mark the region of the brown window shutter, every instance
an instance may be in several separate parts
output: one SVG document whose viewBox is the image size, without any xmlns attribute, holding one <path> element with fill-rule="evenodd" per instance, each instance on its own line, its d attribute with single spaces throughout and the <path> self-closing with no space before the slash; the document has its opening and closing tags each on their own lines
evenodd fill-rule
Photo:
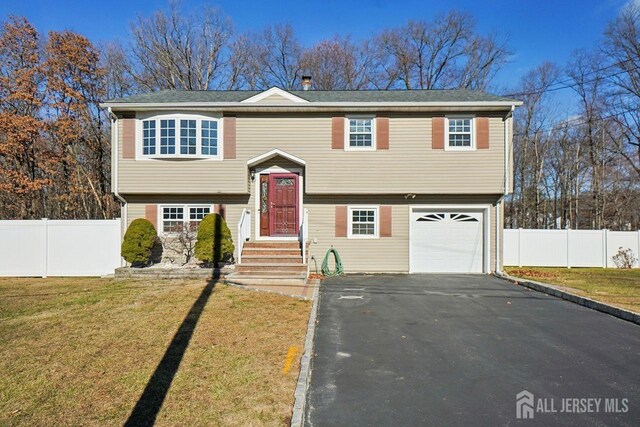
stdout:
<svg viewBox="0 0 640 427">
<path fill-rule="evenodd" d="M 489 149 L 489 118 L 485 117 L 475 117 L 476 137 L 476 145 L 477 149 Z"/>
<path fill-rule="evenodd" d="M 445 131 L 444 133 L 445 125 L 445 117 L 432 117 L 432 149 L 444 149 L 445 140 Z"/>
<path fill-rule="evenodd" d="M 392 206 L 380 206 L 380 237 L 392 237 Z"/>
<path fill-rule="evenodd" d="M 335 237 L 347 237 L 347 206 L 335 206 Z"/>
<path fill-rule="evenodd" d="M 226 205 L 224 204 L 215 204 L 214 207 L 214 213 L 215 213 L 219 214 L 222 218 L 226 219 Z"/>
<path fill-rule="evenodd" d="M 225 116 L 223 119 L 223 153 L 224 159 L 236 159 L 236 116 Z"/>
<path fill-rule="evenodd" d="M 122 118 L 122 138 L 122 155 L 123 159 L 135 159 L 135 118 Z"/>
<path fill-rule="evenodd" d="M 389 120 L 388 116 L 384 115 L 378 115 L 376 118 L 376 148 L 380 150 L 389 150 Z"/>
<path fill-rule="evenodd" d="M 146 219 L 152 223 L 154 227 L 158 230 L 157 223 L 157 217 L 158 209 L 157 205 L 153 204 L 154 205 L 145 205 L 145 219 Z"/>
<path fill-rule="evenodd" d="M 345 120 L 344 116 L 336 116 L 332 118 L 332 144 L 331 149 L 344 149 L 345 130 L 344 125 L 345 127 Z"/>
</svg>

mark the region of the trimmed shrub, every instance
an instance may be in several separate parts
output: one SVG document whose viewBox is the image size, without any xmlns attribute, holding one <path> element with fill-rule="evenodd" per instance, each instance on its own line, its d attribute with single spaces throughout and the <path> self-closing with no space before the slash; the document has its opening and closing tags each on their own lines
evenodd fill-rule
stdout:
<svg viewBox="0 0 640 427">
<path fill-rule="evenodd" d="M 199 224 L 196 244 L 194 253 L 196 258 L 204 263 L 217 265 L 221 261 L 225 261 L 231 258 L 234 248 L 230 230 L 226 222 L 222 216 L 216 213 L 212 213 L 205 216 Z"/>
<path fill-rule="evenodd" d="M 123 258 L 134 266 L 141 266 L 148 265 L 152 260 L 154 248 L 158 241 L 157 233 L 152 223 L 145 219 L 139 218 L 131 222 L 125 234 L 121 248 L 121 254 Z"/>
</svg>

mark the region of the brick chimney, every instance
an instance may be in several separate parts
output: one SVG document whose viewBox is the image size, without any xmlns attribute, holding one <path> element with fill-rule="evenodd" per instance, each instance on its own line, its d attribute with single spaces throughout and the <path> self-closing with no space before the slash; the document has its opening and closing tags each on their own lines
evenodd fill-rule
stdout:
<svg viewBox="0 0 640 427">
<path fill-rule="evenodd" d="M 304 91 L 308 91 L 311 87 L 312 78 L 311 76 L 303 75 L 302 78 L 302 87 Z"/>
</svg>

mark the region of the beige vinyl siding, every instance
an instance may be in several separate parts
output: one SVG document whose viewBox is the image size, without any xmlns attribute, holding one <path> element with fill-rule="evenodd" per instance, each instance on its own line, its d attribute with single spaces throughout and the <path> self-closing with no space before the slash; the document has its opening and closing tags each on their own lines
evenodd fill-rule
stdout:
<svg viewBox="0 0 640 427">
<path fill-rule="evenodd" d="M 269 96 L 253 103 L 257 104 L 291 104 L 295 101 L 293 101 L 281 95 L 277 94 L 273 94 Z"/>
<path fill-rule="evenodd" d="M 397 196 L 307 196 L 304 206 L 309 212 L 309 229 L 310 255 L 315 256 L 320 268 L 327 250 L 333 247 L 340 253 L 346 273 L 367 272 L 389 273 L 398 272 L 405 273 L 409 271 L 409 234 L 410 210 L 412 206 L 444 205 L 448 204 L 461 205 L 491 205 L 490 211 L 489 262 L 490 270 L 495 270 L 496 248 L 495 242 L 496 220 L 495 196 L 445 196 L 417 197 L 409 201 Z M 335 205 L 392 205 L 392 238 L 363 239 L 335 238 L 335 209 Z M 312 261 L 309 268 L 314 272 L 315 266 Z"/>
<path fill-rule="evenodd" d="M 129 202 L 126 206 L 127 210 L 127 227 L 134 219 L 141 218 L 145 218 L 145 205 L 150 204 L 162 205 L 164 204 L 207 205 L 224 204 L 226 211 L 226 222 L 231 232 L 234 244 L 237 244 L 237 225 L 242 213 L 243 209 L 248 207 L 248 195 L 242 196 L 227 196 L 221 197 L 216 195 L 206 196 L 175 196 L 166 195 L 162 196 L 133 196 L 128 198 Z M 159 221 L 158 228 L 162 227 Z M 162 211 L 158 210 L 159 214 Z"/>
<path fill-rule="evenodd" d="M 490 270 L 495 270 L 496 196 L 419 196 L 409 201 L 400 196 L 354 196 L 335 195 L 331 196 L 305 196 L 304 207 L 309 211 L 309 228 L 310 256 L 315 256 L 319 268 L 328 249 L 334 247 L 341 255 L 346 273 L 365 272 L 378 273 L 409 272 L 409 215 L 411 206 L 420 206 L 453 204 L 457 205 L 492 204 L 490 211 Z M 392 237 L 372 239 L 335 238 L 335 205 L 392 205 Z M 237 248 L 237 225 L 243 209 L 250 209 L 252 213 L 252 233 L 255 233 L 255 221 L 260 219 L 255 215 L 253 197 L 243 196 L 220 197 L 215 196 L 136 196 L 127 206 L 127 217 L 129 223 L 137 218 L 144 218 L 146 204 L 213 204 L 222 203 L 226 205 L 226 220 Z M 315 264 L 311 260 L 310 265 L 311 272 L 315 271 Z"/>
<path fill-rule="evenodd" d="M 195 160 L 173 159 L 123 159 L 122 152 L 122 122 L 118 120 L 118 142 L 119 170 L 118 191 L 123 194 L 145 194 L 149 193 L 164 194 L 212 194 L 221 193 L 241 194 L 247 192 L 247 178 L 246 159 L 222 160 L 213 160 L 201 159 Z M 223 146 L 221 132 L 218 137 L 219 147 Z M 141 143 L 137 132 L 136 141 L 137 148 Z"/>
<path fill-rule="evenodd" d="M 504 123 L 502 117 L 494 115 L 490 120 L 490 149 L 470 151 L 431 150 L 431 116 L 423 114 L 389 114 L 389 149 L 376 151 L 348 151 L 331 149 L 331 114 L 259 114 L 237 114 L 237 159 L 220 161 L 204 160 L 122 160 L 122 147 L 119 143 L 119 193 L 127 194 L 242 194 L 247 192 L 248 185 L 247 160 L 277 148 L 305 160 L 306 192 L 314 194 L 409 194 L 496 194 L 504 192 Z M 122 127 L 120 123 L 118 141 L 122 140 Z"/>
<path fill-rule="evenodd" d="M 304 207 L 309 210 L 309 241 L 312 242 L 309 249 L 310 255 L 315 256 L 319 267 L 327 251 L 333 246 L 340 254 L 346 272 L 351 273 L 359 272 L 384 273 L 400 272 L 405 273 L 409 271 L 409 213 L 412 206 L 446 205 L 481 204 L 492 205 L 490 209 L 489 268 L 494 271 L 495 266 L 496 244 L 495 246 L 496 218 L 495 202 L 498 196 L 419 196 L 409 202 L 401 196 L 309 196 L 305 197 Z M 335 237 L 335 205 L 392 205 L 392 237 L 383 237 L 376 239 L 351 239 L 344 237 Z M 311 261 L 310 268 L 315 270 L 315 265 Z"/>
</svg>

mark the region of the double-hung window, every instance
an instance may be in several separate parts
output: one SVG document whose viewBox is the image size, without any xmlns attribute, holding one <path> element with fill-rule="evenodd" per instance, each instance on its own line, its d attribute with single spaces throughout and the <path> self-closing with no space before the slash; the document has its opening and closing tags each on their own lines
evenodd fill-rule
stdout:
<svg viewBox="0 0 640 427">
<path fill-rule="evenodd" d="M 186 205 L 172 205 L 170 206 L 163 206 L 161 211 L 162 219 L 162 231 L 165 233 L 176 233 L 186 228 L 195 231 L 198 227 L 201 220 L 212 211 L 210 206 Z"/>
<path fill-rule="evenodd" d="M 196 120 L 180 120 L 180 154 L 195 155 L 197 147 L 196 144 Z"/>
<path fill-rule="evenodd" d="M 378 207 L 349 207 L 348 212 L 348 238 L 378 238 Z"/>
<path fill-rule="evenodd" d="M 447 149 L 457 149 L 461 150 L 474 148 L 473 127 L 473 117 L 448 117 L 448 123 L 447 132 L 448 130 Z"/>
<path fill-rule="evenodd" d="M 374 117 L 347 117 L 347 136 L 348 142 L 347 149 L 352 150 L 370 150 L 375 149 L 374 126 Z"/>
<path fill-rule="evenodd" d="M 162 228 L 163 232 L 168 233 L 179 232 L 184 225 L 184 207 L 180 206 L 173 206 L 169 207 L 163 207 L 162 212 Z"/>
<path fill-rule="evenodd" d="M 175 157 L 221 159 L 221 152 L 219 142 L 221 124 L 218 119 L 204 117 L 204 116 L 178 114 L 173 116 L 162 116 L 142 120 L 142 146 L 139 152 L 143 157 L 150 158 Z"/>
<path fill-rule="evenodd" d="M 211 120 L 202 120 L 201 125 L 201 145 L 202 155 L 206 155 L 217 156 L 218 152 L 218 122 Z"/>
<path fill-rule="evenodd" d="M 143 123 L 143 155 L 156 155 L 156 122 L 153 120 L 144 120 Z"/>
<path fill-rule="evenodd" d="M 160 121 L 160 154 L 166 155 L 171 154 L 169 155 L 175 154 L 175 119 L 164 119 Z"/>
</svg>

